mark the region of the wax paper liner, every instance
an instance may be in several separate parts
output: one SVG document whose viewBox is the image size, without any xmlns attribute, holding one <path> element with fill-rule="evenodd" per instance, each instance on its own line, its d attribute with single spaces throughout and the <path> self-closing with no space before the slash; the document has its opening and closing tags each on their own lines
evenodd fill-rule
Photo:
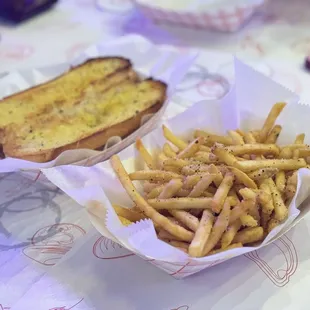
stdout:
<svg viewBox="0 0 310 310">
<path fill-rule="evenodd" d="M 137 7 L 148 17 L 158 22 L 166 23 L 193 28 L 204 29 L 210 29 L 225 32 L 234 32 L 238 30 L 254 13 L 265 1 L 263 0 L 213 0 L 209 1 L 201 0 L 196 0 L 186 1 L 184 9 L 180 5 L 176 7 L 176 1 L 171 0 L 167 1 L 164 0 L 159 3 L 157 1 L 145 0 L 135 0 Z M 173 3 L 173 6 L 169 6 L 168 3 Z"/>
<path fill-rule="evenodd" d="M 110 203 L 131 207 L 133 204 L 124 190 L 114 173 L 108 161 L 91 167 L 84 167 L 64 166 L 42 170 L 47 178 L 80 204 L 87 207 L 92 223 L 100 233 L 118 243 L 177 278 L 182 278 L 231 258 L 260 248 L 267 245 L 278 238 L 301 220 L 310 211 L 310 206 L 307 200 L 310 195 L 310 169 L 299 169 L 298 178 L 297 192 L 289 207 L 289 216 L 286 222 L 274 229 L 258 247 L 244 247 L 202 258 L 191 258 L 181 251 L 157 239 L 153 224 L 150 220 L 144 220 L 126 227 L 122 226 Z M 278 140 L 280 144 L 292 143 L 298 133 L 304 132 L 307 140 L 310 135 L 310 129 L 307 125 L 310 107 L 298 103 L 298 96 L 237 60 L 235 60 L 235 82 L 231 90 L 221 101 L 202 101 L 195 104 L 184 112 L 164 123 L 176 134 L 186 139 L 191 138 L 194 130 L 198 128 L 212 131 L 219 134 L 224 134 L 226 130 L 239 128 L 246 130 L 261 128 L 265 118 L 275 102 L 286 101 L 288 104 L 277 121 L 284 128 Z M 133 144 L 132 145 L 119 154 L 126 169 L 129 173 L 143 168 L 143 163 Z M 144 145 L 153 153 L 165 143 L 161 128 L 157 128 L 143 138 Z"/>
<path fill-rule="evenodd" d="M 156 46 L 149 41 L 140 36 L 134 35 L 130 35 L 108 42 L 104 42 L 90 47 L 78 57 L 71 62 L 38 69 L 23 70 L 11 72 L 0 80 L 0 98 L 6 97 L 16 92 L 21 91 L 33 86 L 50 80 L 67 71 L 70 67 L 78 65 L 91 58 L 109 56 L 120 56 L 125 57 L 131 60 L 133 64 L 133 68 L 143 77 L 152 77 L 164 81 L 168 86 L 168 98 L 161 109 L 154 115 L 146 115 L 142 120 L 141 127 L 122 141 L 119 137 L 111 137 L 103 151 L 80 149 L 66 151 L 59 155 L 55 160 L 45 163 L 35 163 L 23 160 L 11 158 L 6 158 L 0 161 L 0 172 L 10 172 L 20 170 L 33 170 L 66 164 L 75 163 L 81 165 L 93 165 L 108 158 L 113 154 L 118 152 L 128 146 L 135 140 L 137 136 L 143 136 L 156 126 L 163 114 L 177 85 L 185 75 L 197 56 L 197 52 L 182 52 L 172 51 Z"/>
</svg>

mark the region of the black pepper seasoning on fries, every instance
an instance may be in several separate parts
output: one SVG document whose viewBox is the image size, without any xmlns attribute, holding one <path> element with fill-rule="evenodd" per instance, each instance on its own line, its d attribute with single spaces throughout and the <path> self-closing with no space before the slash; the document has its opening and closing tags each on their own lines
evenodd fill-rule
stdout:
<svg viewBox="0 0 310 310">
<path fill-rule="evenodd" d="M 129 195 L 136 205 L 135 211 L 123 212 L 121 206 L 115 206 L 117 214 L 132 222 L 141 218 L 150 218 L 154 223 L 159 239 L 177 248 L 193 257 L 201 257 L 214 254 L 238 247 L 247 246 L 262 241 L 269 232 L 287 219 L 289 205 L 296 192 L 298 169 L 308 167 L 307 163 L 310 157 L 310 147 L 304 144 L 305 135 L 301 132 L 290 145 L 280 146 L 276 144 L 282 129 L 275 121 L 285 107 L 286 103 L 276 103 L 272 108 L 262 128 L 247 132 L 238 129 L 229 131 L 223 136 L 198 129 L 194 131 L 194 139 L 188 142 L 177 136 L 167 127 L 163 125 L 163 135 L 167 140 L 157 158 L 151 155 L 139 138 L 137 142 L 137 148 L 146 165 L 147 169 L 127 174 L 116 154 L 110 161 L 115 172 Z M 137 193 L 132 181 L 143 182 L 144 194 Z"/>
</svg>

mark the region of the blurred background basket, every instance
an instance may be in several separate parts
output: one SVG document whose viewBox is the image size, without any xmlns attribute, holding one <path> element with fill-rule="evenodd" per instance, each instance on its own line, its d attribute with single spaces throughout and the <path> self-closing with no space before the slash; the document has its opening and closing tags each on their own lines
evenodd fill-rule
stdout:
<svg viewBox="0 0 310 310">
<path fill-rule="evenodd" d="M 251 17 L 257 9 L 263 5 L 267 0 L 211 0 L 207 1 L 199 0 L 195 0 L 181 1 L 184 3 L 184 7 L 180 6 L 180 2 L 176 2 L 176 0 L 157 1 L 147 0 L 133 0 L 142 13 L 156 22 L 173 24 L 193 28 L 215 30 L 225 32 L 234 32 L 241 28 Z"/>
</svg>

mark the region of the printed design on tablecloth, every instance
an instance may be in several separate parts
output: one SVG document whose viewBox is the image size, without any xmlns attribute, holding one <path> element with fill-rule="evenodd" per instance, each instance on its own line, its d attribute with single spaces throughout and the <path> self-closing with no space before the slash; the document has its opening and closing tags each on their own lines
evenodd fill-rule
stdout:
<svg viewBox="0 0 310 310">
<path fill-rule="evenodd" d="M 100 259 L 116 259 L 128 257 L 133 256 L 136 254 L 132 253 L 117 243 L 107 238 L 102 236 L 94 243 L 93 248 L 93 252 L 94 256 Z"/>
<path fill-rule="evenodd" d="M 75 224 L 65 223 L 56 224 L 44 227 L 37 231 L 31 240 L 31 245 L 23 249 L 24 255 L 33 260 L 45 266 L 54 266 L 66 253 L 70 251 L 73 246 L 75 241 L 86 234 L 85 230 L 79 226 Z M 50 230 L 54 232 L 52 236 L 48 238 L 45 237 L 49 235 Z"/>
<path fill-rule="evenodd" d="M 177 87 L 177 92 L 184 92 L 192 89 L 196 89 L 199 94 L 204 97 L 216 99 L 223 97 L 229 90 L 230 86 L 226 78 L 219 74 L 215 73 L 210 73 L 207 68 L 201 65 L 196 64 L 191 67 L 189 71 L 186 75 L 181 83 Z"/>
<path fill-rule="evenodd" d="M 0 310 L 9 310 L 12 308 L 4 306 L 3 306 L 1 303 L 0 306 Z"/>
<path fill-rule="evenodd" d="M 284 287 L 289 283 L 290 279 L 295 273 L 297 269 L 298 265 L 298 255 L 294 244 L 287 236 L 283 236 L 271 244 L 266 248 L 264 248 L 259 251 L 255 251 L 245 254 L 245 256 L 256 264 L 265 274 L 275 286 L 280 287 Z M 261 257 L 261 253 L 267 253 L 274 256 L 274 252 L 272 251 L 272 247 L 277 249 L 280 254 L 282 261 L 281 266 L 275 268 L 271 266 L 266 260 Z"/>
<path fill-rule="evenodd" d="M 26 44 L 18 44 L 13 43 L 9 44 L 3 44 L 0 50 L 0 58 L 6 59 L 17 60 L 23 60 L 28 58 L 33 54 L 35 50 L 34 47 Z"/>
<path fill-rule="evenodd" d="M 0 194 L 8 200 L 0 204 L 0 236 L 2 235 L 6 238 L 1 238 L 0 251 L 4 251 L 14 249 L 23 248 L 32 244 L 31 240 L 32 236 L 25 236 L 22 241 L 19 236 L 14 241 L 14 233 L 7 228 L 13 216 L 22 213 L 40 211 L 41 214 L 47 211 L 51 212 L 55 216 L 49 220 L 52 220 L 56 224 L 60 223 L 62 213 L 58 204 L 54 202 L 54 198 L 61 193 L 59 189 L 50 189 L 38 183 L 32 182 L 31 186 L 26 185 L 24 189 L 21 185 L 23 178 L 19 175 L 11 173 L 13 174 L 6 174 L 0 178 Z M 54 235 L 58 231 L 52 228 L 50 228 L 45 236 L 41 236 L 36 242 L 40 242 Z M 19 193 L 15 191 L 18 187 Z M 26 214 L 24 218 L 28 218 Z M 35 223 L 33 223 L 34 228 Z"/>
<path fill-rule="evenodd" d="M 66 306 L 57 307 L 48 309 L 51 310 L 68 310 L 73 309 L 81 303 L 84 299 L 83 297 L 81 300 L 80 300 L 72 306 L 71 305 L 68 309 Z"/>
</svg>

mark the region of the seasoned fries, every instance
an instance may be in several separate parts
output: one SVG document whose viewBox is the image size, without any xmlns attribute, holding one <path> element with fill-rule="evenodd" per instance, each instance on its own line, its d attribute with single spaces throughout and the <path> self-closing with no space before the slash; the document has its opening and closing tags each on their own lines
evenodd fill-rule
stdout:
<svg viewBox="0 0 310 310">
<path fill-rule="evenodd" d="M 268 135 L 273 127 L 277 118 L 285 107 L 286 103 L 276 103 L 272 108 L 264 124 L 262 129 L 261 129 L 259 137 L 259 140 L 262 144 L 267 139 Z"/>
<path fill-rule="evenodd" d="M 275 125 L 277 118 L 285 106 L 285 103 L 277 103 L 272 108 L 262 128 L 248 132 L 238 129 L 229 131 L 223 136 L 200 130 L 195 130 L 193 139 L 188 142 L 175 135 L 171 130 L 163 126 L 163 134 L 167 141 L 157 155 L 153 157 L 144 146 L 142 140 L 137 139 L 136 146 L 148 169 L 127 174 L 117 155 L 113 156 L 110 161 L 115 172 L 126 191 L 135 204 L 136 211 L 118 206 L 114 206 L 116 212 L 126 225 L 149 217 L 154 223 L 158 238 L 193 257 L 201 257 L 252 244 L 262 241 L 269 232 L 288 218 L 288 207 L 297 190 L 297 170 L 306 167 L 310 156 L 310 147 L 304 144 L 305 134 L 298 134 L 292 143 L 281 147 L 275 144 L 282 129 L 281 125 Z M 132 181 L 142 182 L 143 195 L 134 187 Z"/>
</svg>

